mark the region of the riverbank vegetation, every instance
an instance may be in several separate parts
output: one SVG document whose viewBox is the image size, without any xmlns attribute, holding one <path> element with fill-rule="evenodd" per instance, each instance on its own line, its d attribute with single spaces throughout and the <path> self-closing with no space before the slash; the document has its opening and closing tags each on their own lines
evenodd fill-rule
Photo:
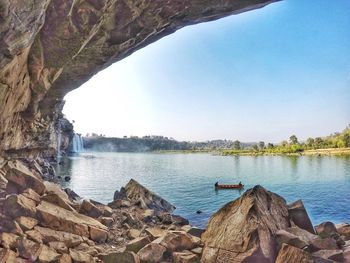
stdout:
<svg viewBox="0 0 350 263">
<path fill-rule="evenodd" d="M 295 135 L 290 136 L 289 140 L 281 142 L 280 144 L 266 143 L 262 141 L 258 143 L 254 144 L 249 147 L 245 148 L 241 147 L 240 142 L 236 140 L 232 149 L 225 149 L 221 151 L 223 155 L 262 155 L 266 154 L 270 155 L 277 154 L 303 154 L 307 155 L 342 154 L 350 154 L 350 125 L 341 132 L 337 132 L 331 135 L 324 137 L 308 138 L 305 142 L 300 142 Z"/>
</svg>

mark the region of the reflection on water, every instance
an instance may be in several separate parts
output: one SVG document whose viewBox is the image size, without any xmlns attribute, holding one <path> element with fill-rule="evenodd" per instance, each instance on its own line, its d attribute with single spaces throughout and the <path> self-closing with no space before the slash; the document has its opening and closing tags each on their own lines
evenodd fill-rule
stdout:
<svg viewBox="0 0 350 263">
<path fill-rule="evenodd" d="M 247 189 L 259 184 L 283 196 L 289 202 L 302 198 L 314 223 L 315 224 L 325 220 L 342 221 L 350 221 L 350 157 L 308 156 L 253 156 L 214 156 L 207 154 L 167 154 L 145 153 L 85 153 L 80 155 L 66 159 L 63 165 L 57 167 L 57 173 L 62 176 L 71 175 L 71 181 L 61 183 L 66 187 L 70 187 L 80 195 L 84 197 L 107 203 L 111 201 L 115 190 L 126 184 L 131 177 L 174 204 L 177 208 L 176 213 L 186 217 L 195 225 L 204 226 L 212 213 L 216 211 L 226 203 L 240 196 L 241 192 L 237 190 L 214 191 L 214 183 L 237 183 L 241 181 Z M 197 214 L 198 209 L 204 213 Z"/>
</svg>

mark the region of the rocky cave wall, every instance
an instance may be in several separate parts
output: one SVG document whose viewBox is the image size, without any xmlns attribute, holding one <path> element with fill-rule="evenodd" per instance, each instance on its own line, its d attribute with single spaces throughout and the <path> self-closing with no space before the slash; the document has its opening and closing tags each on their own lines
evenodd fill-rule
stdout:
<svg viewBox="0 0 350 263">
<path fill-rule="evenodd" d="M 277 0 L 114 0 L 0 0 L 0 154 L 22 156 L 54 156 L 57 150 L 58 130 L 62 129 L 62 118 L 63 98 L 65 94 L 81 85 L 99 71 L 139 49 L 185 26 L 212 20 L 262 7 Z M 66 147 L 68 134 L 62 147 Z M 63 130 L 70 130 L 66 126 Z"/>
</svg>

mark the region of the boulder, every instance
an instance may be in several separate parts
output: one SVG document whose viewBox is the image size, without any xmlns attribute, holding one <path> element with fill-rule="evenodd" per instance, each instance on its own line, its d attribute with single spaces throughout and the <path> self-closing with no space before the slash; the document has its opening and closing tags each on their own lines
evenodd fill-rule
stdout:
<svg viewBox="0 0 350 263">
<path fill-rule="evenodd" d="M 102 253 L 98 255 L 98 258 L 104 262 L 105 263 L 114 263 L 118 262 L 125 263 L 140 263 L 140 259 L 138 255 L 133 252 L 127 251 L 123 251 L 125 252 L 116 252 Z"/>
<path fill-rule="evenodd" d="M 108 237 L 108 233 L 106 229 L 102 229 L 97 227 L 91 226 L 89 226 L 90 238 L 94 241 L 101 243 L 106 241 Z"/>
<path fill-rule="evenodd" d="M 344 262 L 343 251 L 341 250 L 320 250 L 318 251 L 313 253 L 313 256 L 322 258 L 336 261 L 337 262 Z"/>
<path fill-rule="evenodd" d="M 40 232 L 34 229 L 35 230 L 29 230 L 24 233 L 26 234 L 28 239 L 32 240 L 38 243 L 43 243 L 43 237 L 40 233 Z"/>
<path fill-rule="evenodd" d="M 323 249 L 329 250 L 327 249 L 334 250 L 335 250 L 339 248 L 335 240 L 331 238 L 318 238 L 313 240 L 312 240 L 310 244 L 310 248 L 312 252 L 320 250 L 325 250 Z"/>
<path fill-rule="evenodd" d="M 284 230 L 296 236 L 300 239 L 308 244 L 309 244 L 314 240 L 320 238 L 316 235 L 312 234 L 308 231 L 300 228 L 296 226 L 292 226 L 294 227 L 287 228 Z"/>
<path fill-rule="evenodd" d="M 120 191 L 116 190 L 114 194 L 113 200 L 126 199 L 127 199 L 127 195 L 126 191 L 124 187 L 121 187 Z"/>
<path fill-rule="evenodd" d="M 21 237 L 17 235 L 16 234 L 3 232 L 0 235 L 1 244 L 4 248 L 13 249 L 16 247 L 17 243 L 17 240 Z"/>
<path fill-rule="evenodd" d="M 179 251 L 187 249 L 191 249 L 195 246 L 191 238 L 188 234 L 184 233 L 176 233 L 168 232 L 167 234 L 153 241 L 153 243 L 157 243 L 165 247 L 169 253 L 170 252 Z"/>
<path fill-rule="evenodd" d="M 205 232 L 205 229 L 194 227 L 193 227 L 189 225 L 186 225 L 180 228 L 189 234 L 193 236 L 199 237 L 200 239 L 201 235 Z"/>
<path fill-rule="evenodd" d="M 114 209 L 125 208 L 130 207 L 131 205 L 130 201 L 121 199 L 116 199 L 118 200 L 115 200 L 109 203 L 108 204 L 109 207 Z"/>
<path fill-rule="evenodd" d="M 81 197 L 72 190 L 70 188 L 66 188 L 62 190 L 64 190 L 64 191 L 68 196 L 70 200 L 76 201 L 80 201 L 81 199 Z"/>
<path fill-rule="evenodd" d="M 68 251 L 68 249 L 65 243 L 61 241 L 52 241 L 48 243 L 49 247 L 60 253 L 67 253 Z"/>
<path fill-rule="evenodd" d="M 319 236 L 323 238 L 332 237 L 335 235 L 339 235 L 335 226 L 332 222 L 323 222 L 315 227 L 316 231 Z"/>
<path fill-rule="evenodd" d="M 146 206 L 146 208 L 156 210 L 154 211 L 159 211 L 172 212 L 176 208 L 168 202 L 156 194 L 152 192 L 140 184 L 136 181 L 132 179 L 131 179 L 125 187 L 126 194 L 129 199 L 136 202 L 140 202 Z"/>
<path fill-rule="evenodd" d="M 34 228 L 38 223 L 38 222 L 39 221 L 34 218 L 22 216 L 19 217 L 15 219 L 15 220 L 24 231 L 30 230 Z"/>
<path fill-rule="evenodd" d="M 80 207 L 80 213 L 82 213 L 88 216 L 96 218 L 100 217 L 103 214 L 101 210 L 91 202 L 88 200 L 84 199 Z"/>
<path fill-rule="evenodd" d="M 127 243 L 126 248 L 127 251 L 131 251 L 136 253 L 142 248 L 151 242 L 148 236 L 144 237 L 139 237 L 134 239 Z"/>
<path fill-rule="evenodd" d="M 282 247 L 283 244 L 287 244 L 297 248 L 302 249 L 308 246 L 309 244 L 304 241 L 297 236 L 285 230 L 280 230 L 278 231 L 277 231 L 276 235 L 279 246 L 280 247 Z"/>
<path fill-rule="evenodd" d="M 19 255 L 21 258 L 27 259 L 31 262 L 35 262 L 38 258 L 43 249 L 43 245 L 30 240 L 24 237 L 20 237 L 22 238 L 17 239 L 16 243 L 16 247 Z"/>
<path fill-rule="evenodd" d="M 193 252 L 195 254 L 201 255 L 203 251 L 204 250 L 200 247 L 198 247 L 191 250 L 191 252 Z"/>
<path fill-rule="evenodd" d="M 67 232 L 83 236 L 88 237 L 90 236 L 89 227 L 92 227 L 103 230 L 107 230 L 106 226 L 105 226 L 96 220 L 92 218 L 78 213 L 74 211 L 69 211 L 53 204 L 49 203 L 43 200 L 38 207 L 37 205 L 37 212 L 38 216 L 41 220 L 41 224 L 42 224 L 53 229 Z"/>
<path fill-rule="evenodd" d="M 55 193 L 49 193 L 45 195 L 40 199 L 47 202 L 54 204 L 65 209 L 69 211 L 75 211 L 75 210 L 71 205 L 69 200 L 64 199 L 59 195 L 58 195 Z"/>
<path fill-rule="evenodd" d="M 70 255 L 68 254 L 62 254 L 58 262 L 61 263 L 72 263 L 72 259 Z"/>
<path fill-rule="evenodd" d="M 24 196 L 29 199 L 30 199 L 36 203 L 37 206 L 41 201 L 41 198 L 39 194 L 38 194 L 33 190 L 29 188 L 28 188 L 21 194 Z"/>
<path fill-rule="evenodd" d="M 129 238 L 134 239 L 140 237 L 141 233 L 141 231 L 137 229 L 132 229 L 134 228 L 130 229 L 129 229 L 127 234 Z"/>
<path fill-rule="evenodd" d="M 56 252 L 55 250 L 47 246 L 43 245 L 42 248 L 41 252 L 39 256 L 39 262 L 41 263 L 45 263 L 56 262 L 60 259 L 61 255 L 57 253 Z"/>
<path fill-rule="evenodd" d="M 72 203 L 70 199 L 69 200 L 69 196 L 66 192 L 66 191 L 61 188 L 61 186 L 55 183 L 50 182 L 46 181 L 44 181 L 44 184 L 46 188 L 46 193 L 49 194 L 55 194 L 61 198 L 63 200 L 70 205 L 72 205 Z"/>
<path fill-rule="evenodd" d="M 17 222 L 10 218 L 6 217 L 2 217 L 0 213 L 0 223 L 1 221 L 0 228 L 0 233 L 3 232 L 7 232 L 22 235 L 23 233 L 22 229 L 21 228 Z"/>
<path fill-rule="evenodd" d="M 190 224 L 188 223 L 190 222 L 186 219 L 178 215 L 171 215 L 172 224 L 179 226 L 182 226 Z"/>
<path fill-rule="evenodd" d="M 276 259 L 275 263 L 298 263 L 296 262 L 305 263 L 315 263 L 311 254 L 301 249 L 291 246 L 287 244 L 283 244 L 280 250 Z"/>
<path fill-rule="evenodd" d="M 81 236 L 66 232 L 60 231 L 56 231 L 49 228 L 46 228 L 37 226 L 33 229 L 36 231 L 40 234 L 44 243 L 49 244 L 49 242 L 57 241 L 61 241 L 62 242 L 69 248 L 74 247 L 80 244 L 84 241 L 82 237 Z"/>
<path fill-rule="evenodd" d="M 173 255 L 173 262 L 176 263 L 199 263 L 200 261 L 198 255 L 192 253 L 184 252 L 174 252 Z"/>
<path fill-rule="evenodd" d="M 69 252 L 69 254 L 72 259 L 74 263 L 90 263 L 95 262 L 95 261 L 92 256 L 86 253 L 78 251 L 74 249 L 70 249 Z"/>
<path fill-rule="evenodd" d="M 159 228 L 153 227 L 155 228 L 146 228 L 145 231 L 152 239 L 156 239 L 160 237 L 165 235 L 167 232 L 166 230 Z"/>
<path fill-rule="evenodd" d="M 335 226 L 337 231 L 346 241 L 349 240 L 350 240 L 350 224 L 346 223 L 339 223 L 341 224 L 336 224 Z"/>
<path fill-rule="evenodd" d="M 298 200 L 288 205 L 288 209 L 290 218 L 295 225 L 302 229 L 306 230 L 311 233 L 315 235 L 315 231 L 302 201 L 303 200 Z"/>
<path fill-rule="evenodd" d="M 32 189 L 40 195 L 42 195 L 43 194 L 45 190 L 45 186 L 41 178 L 32 173 L 27 167 L 20 162 L 18 161 L 12 161 L 7 163 L 8 168 L 7 172 L 5 176 L 8 181 L 13 183 L 16 184 L 17 188 L 19 192 L 23 192 L 25 189 L 30 188 Z"/>
<path fill-rule="evenodd" d="M 278 195 L 268 191 L 260 186 L 255 186 L 253 189 L 249 189 L 239 198 L 227 204 L 211 217 L 208 224 L 207 229 L 202 236 L 202 240 L 204 243 L 204 248 L 202 258 L 203 263 L 209 262 L 216 257 L 218 262 L 255 262 L 274 262 L 277 255 L 277 244 L 275 236 L 278 230 L 285 229 L 290 226 L 288 208 L 285 200 Z"/>
<path fill-rule="evenodd" d="M 4 206 L 3 208 L 6 214 L 13 218 L 16 218 L 21 216 L 34 217 L 35 217 L 36 211 L 36 204 L 33 200 L 29 199 L 21 194 L 17 195 L 13 194 L 14 195 L 8 195 L 5 200 L 4 202 Z"/>
<path fill-rule="evenodd" d="M 15 252 L 11 250 L 6 248 L 1 248 L 0 246 L 0 262 L 2 263 L 9 262 L 7 263 L 16 262 L 16 254 Z"/>
<path fill-rule="evenodd" d="M 141 249 L 137 254 L 140 258 L 141 262 L 153 263 L 157 263 L 161 261 L 163 258 L 165 251 L 166 253 L 166 248 L 159 244 L 155 243 L 150 243 Z"/>
<path fill-rule="evenodd" d="M 100 217 L 98 220 L 104 225 L 108 227 L 111 226 L 112 226 L 113 222 L 114 224 L 114 219 L 111 217 Z"/>
</svg>

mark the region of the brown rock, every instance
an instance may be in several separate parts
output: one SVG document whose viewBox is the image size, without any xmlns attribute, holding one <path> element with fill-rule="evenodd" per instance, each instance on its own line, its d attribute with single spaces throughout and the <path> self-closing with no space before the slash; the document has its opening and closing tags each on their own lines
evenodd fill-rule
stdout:
<svg viewBox="0 0 350 263">
<path fill-rule="evenodd" d="M 2 263 L 6 263 L 4 262 L 9 263 L 16 262 L 16 254 L 15 252 L 11 250 L 6 248 L 1 248 L 0 246 L 0 262 Z"/>
<path fill-rule="evenodd" d="M 97 218 L 101 216 L 102 216 L 103 213 L 102 212 L 98 207 L 93 204 L 88 200 L 83 200 L 83 201 L 80 208 L 80 212 L 91 217 Z"/>
<path fill-rule="evenodd" d="M 248 190 L 239 198 L 234 201 L 227 204 L 212 216 L 208 224 L 206 232 L 202 235 L 202 239 L 205 244 L 202 257 L 203 263 L 209 262 L 213 258 L 218 257 L 224 262 L 240 262 L 252 260 L 259 262 L 274 262 L 277 255 L 276 250 L 276 241 L 274 236 L 277 231 L 289 227 L 289 218 L 288 209 L 285 200 L 281 197 L 264 189 L 262 186 L 256 186 L 252 189 Z"/>
<path fill-rule="evenodd" d="M 93 241 L 100 242 L 105 242 L 107 240 L 108 236 L 108 232 L 104 229 L 99 228 L 91 226 L 89 226 L 90 236 L 90 237 Z"/>
<path fill-rule="evenodd" d="M 18 223 L 10 218 L 4 217 L 1 216 L 1 213 L 0 216 L 0 223 L 1 221 L 0 229 L 0 233 L 3 232 L 7 232 L 21 235 L 23 232 L 21 228 Z"/>
<path fill-rule="evenodd" d="M 43 243 L 43 237 L 40 233 L 40 232 L 34 229 L 35 230 L 29 230 L 25 232 L 26 235 L 28 239 L 29 239 L 38 243 Z"/>
<path fill-rule="evenodd" d="M 332 260 L 339 262 L 344 262 L 343 251 L 341 250 L 320 250 L 318 251 L 313 253 L 313 256 L 322 258 Z"/>
<path fill-rule="evenodd" d="M 10 233 L 6 233 L 4 232 L 0 234 L 1 245 L 6 248 L 10 249 L 14 249 L 17 245 L 17 241 L 20 237 L 18 235 Z"/>
<path fill-rule="evenodd" d="M 315 231 L 302 201 L 303 200 L 298 200 L 288 205 L 288 207 L 289 215 L 294 224 L 300 228 L 306 230 L 311 233 L 315 235 Z"/>
<path fill-rule="evenodd" d="M 195 254 L 201 255 L 203 250 L 201 247 L 198 247 L 191 250 L 191 252 L 193 252 Z"/>
<path fill-rule="evenodd" d="M 170 252 L 179 251 L 187 249 L 191 249 L 195 246 L 191 238 L 188 234 L 184 233 L 174 233 L 170 232 L 165 235 L 153 241 L 153 243 L 157 243 L 163 246 Z"/>
<path fill-rule="evenodd" d="M 304 241 L 297 236 L 292 234 L 293 233 L 288 232 L 285 230 L 281 230 L 277 231 L 276 235 L 279 246 L 280 248 L 284 243 L 294 247 L 302 249 L 308 246 L 309 244 Z"/>
<path fill-rule="evenodd" d="M 118 262 L 127 263 L 140 263 L 140 260 L 138 255 L 133 252 L 127 251 L 123 251 L 125 252 L 112 252 L 99 254 L 98 257 L 100 259 L 105 263 L 114 263 Z"/>
<path fill-rule="evenodd" d="M 140 258 L 141 262 L 153 263 L 157 263 L 161 261 L 165 252 L 166 252 L 166 248 L 159 244 L 155 243 L 150 243 L 141 249 L 137 254 Z"/>
<path fill-rule="evenodd" d="M 25 189 L 30 188 L 32 189 L 40 195 L 44 194 L 45 188 L 45 187 L 42 180 L 34 175 L 29 169 L 20 162 L 18 161 L 11 161 L 13 162 L 8 162 L 8 166 L 9 168 L 5 176 L 8 181 L 13 183 L 17 185 L 18 188 L 22 193 Z"/>
<path fill-rule="evenodd" d="M 100 218 L 99 219 L 99 220 L 102 224 L 106 226 L 110 226 L 114 223 L 114 219 L 111 217 L 102 217 Z"/>
<path fill-rule="evenodd" d="M 312 234 L 308 231 L 300 228 L 296 226 L 288 228 L 287 228 L 284 230 L 296 236 L 300 239 L 308 244 L 309 244 L 314 240 L 320 238 L 316 235 Z"/>
<path fill-rule="evenodd" d="M 25 238 L 19 238 L 16 243 L 17 249 L 20 257 L 27 259 L 32 262 L 37 260 L 43 248 L 43 245 L 39 243 L 34 242 Z"/>
<path fill-rule="evenodd" d="M 65 243 L 65 245 L 69 248 L 74 247 L 82 243 L 83 241 L 82 237 L 81 236 L 66 232 L 61 231 L 57 231 L 47 228 L 36 226 L 35 229 L 41 236 L 43 241 L 45 244 L 49 244 L 49 242 L 58 241 Z"/>
<path fill-rule="evenodd" d="M 51 248 L 47 246 L 43 245 L 42 248 L 41 252 L 39 256 L 39 262 L 42 263 L 58 262 L 59 258 L 60 260 L 61 255 L 57 253 Z"/>
<path fill-rule="evenodd" d="M 350 224 L 346 223 L 339 223 L 341 224 L 336 224 L 335 226 L 338 233 L 342 236 L 343 236 L 346 241 L 349 240 L 350 240 Z"/>
<path fill-rule="evenodd" d="M 130 241 L 126 246 L 126 250 L 131 251 L 136 253 L 142 248 L 151 242 L 148 236 L 144 237 L 140 237 Z"/>
<path fill-rule="evenodd" d="M 184 225 L 184 226 L 180 228 L 189 234 L 193 236 L 199 237 L 200 239 L 201 235 L 205 232 L 205 229 L 197 228 L 198 227 L 193 227 L 189 225 Z"/>
<path fill-rule="evenodd" d="M 63 199 L 58 195 L 55 193 L 49 193 L 45 195 L 40 199 L 42 200 L 56 205 L 65 209 L 69 211 L 75 211 L 75 209 L 69 204 L 71 203 L 66 201 L 68 200 Z"/>
<path fill-rule="evenodd" d="M 199 256 L 191 253 L 181 252 L 174 252 L 173 255 L 173 262 L 176 263 L 199 263 L 200 261 Z"/>
<path fill-rule="evenodd" d="M 20 194 L 18 195 L 11 195 L 7 196 L 5 201 L 4 202 L 4 210 L 7 214 L 13 218 L 19 217 L 22 216 L 35 217 L 36 209 L 36 204 L 33 200 L 29 199 L 24 196 Z"/>
<path fill-rule="evenodd" d="M 338 246 L 335 240 L 331 238 L 318 238 L 316 239 L 311 241 L 310 246 L 312 252 L 319 250 L 329 249 L 334 250 L 338 249 Z"/>
<path fill-rule="evenodd" d="M 5 190 L 6 190 L 6 188 L 8 181 L 0 172 L 0 189 Z"/>
<path fill-rule="evenodd" d="M 129 229 L 127 234 L 129 238 L 134 239 L 140 237 L 141 233 L 141 231 L 137 229 Z"/>
<path fill-rule="evenodd" d="M 276 263 L 303 263 L 314 263 L 313 259 L 310 253 L 294 247 L 287 244 L 283 244 L 281 249 L 280 250 L 276 259 Z"/>
<path fill-rule="evenodd" d="M 40 203 L 41 199 L 40 200 L 40 195 L 38 194 L 33 190 L 29 188 L 27 188 L 27 190 L 26 188 L 22 194 L 24 196 L 28 198 L 29 199 L 33 200 L 36 204 L 37 206 Z"/>
<path fill-rule="evenodd" d="M 68 249 L 64 242 L 60 241 L 52 241 L 48 243 L 49 247 L 60 253 L 67 253 L 68 251 Z"/>
<path fill-rule="evenodd" d="M 29 217 L 22 216 L 15 219 L 15 220 L 20 226 L 24 231 L 30 230 L 34 228 L 38 223 L 38 221 L 36 219 Z"/>
<path fill-rule="evenodd" d="M 86 253 L 82 252 L 72 249 L 70 249 L 70 256 L 72 259 L 74 263 L 91 263 L 95 262 L 95 261 L 92 256 Z"/>
<path fill-rule="evenodd" d="M 61 255 L 61 256 L 58 262 L 61 263 L 72 263 L 72 260 L 70 255 L 68 254 L 65 254 Z"/>
<path fill-rule="evenodd" d="M 331 222 L 323 222 L 315 227 L 317 233 L 320 237 L 324 238 L 328 237 L 332 237 L 334 234 L 338 234 L 335 225 Z"/>
<path fill-rule="evenodd" d="M 38 215 L 41 220 L 42 224 L 56 230 L 59 230 L 79 235 L 89 237 L 89 227 L 91 227 L 107 231 L 107 228 L 102 224 L 94 219 L 78 213 L 74 211 L 69 211 L 53 204 L 49 203 L 43 200 L 38 207 L 37 205 L 37 211 Z"/>
<path fill-rule="evenodd" d="M 132 179 L 131 179 L 125 187 L 126 194 L 129 199 L 136 202 L 140 202 L 146 206 L 145 208 L 152 209 L 156 211 L 160 211 L 171 212 L 176 208 L 172 205 L 161 197 L 150 191 L 136 181 Z"/>
<path fill-rule="evenodd" d="M 152 239 L 156 239 L 160 237 L 165 235 L 167 232 L 166 230 L 158 228 L 146 228 L 145 231 Z"/>
<path fill-rule="evenodd" d="M 118 209 L 123 207 L 126 208 L 131 206 L 131 205 L 130 201 L 126 200 L 119 199 L 115 200 L 109 203 L 108 206 L 113 209 Z"/>
</svg>

